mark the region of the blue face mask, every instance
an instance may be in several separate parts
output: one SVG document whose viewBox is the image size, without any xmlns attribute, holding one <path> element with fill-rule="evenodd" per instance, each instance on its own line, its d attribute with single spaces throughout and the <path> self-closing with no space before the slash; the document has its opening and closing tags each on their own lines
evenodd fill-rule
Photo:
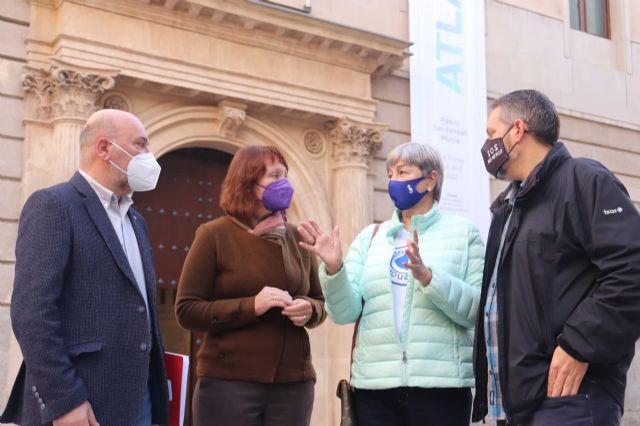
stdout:
<svg viewBox="0 0 640 426">
<path fill-rule="evenodd" d="M 426 177 L 424 176 L 415 179 L 402 181 L 400 180 L 390 180 L 388 187 L 389 194 L 395 205 L 400 210 L 406 210 L 412 208 L 426 196 L 429 192 L 429 190 L 425 190 L 424 192 L 418 192 L 417 185 Z"/>
</svg>

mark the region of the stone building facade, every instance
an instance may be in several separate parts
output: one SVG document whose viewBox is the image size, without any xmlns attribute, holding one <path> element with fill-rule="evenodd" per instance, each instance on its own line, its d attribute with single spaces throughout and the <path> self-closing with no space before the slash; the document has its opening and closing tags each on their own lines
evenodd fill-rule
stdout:
<svg viewBox="0 0 640 426">
<path fill-rule="evenodd" d="M 314 217 L 325 227 L 341 225 L 344 247 L 365 224 L 388 219 L 391 211 L 384 160 L 387 151 L 411 138 L 408 59 L 409 39 L 408 0 L 7 0 L 0 2 L 0 189 L 0 334 L 0 393 L 4 401 L 22 358 L 10 330 L 9 309 L 15 259 L 14 248 L 20 209 L 26 197 L 35 190 L 67 179 L 78 166 L 78 134 L 86 117 L 97 109 L 107 107 L 129 110 L 140 117 L 147 127 L 154 153 L 168 161 L 176 153 L 189 157 L 206 151 L 231 154 L 243 145 L 273 143 L 285 151 L 296 195 L 290 219 Z M 640 36 L 640 3 L 633 0 L 609 0 L 610 38 L 599 37 L 571 29 L 569 3 L 565 0 L 478 0 L 486 2 L 487 79 L 488 101 L 517 88 L 538 88 L 555 100 L 562 117 L 561 137 L 574 155 L 592 157 L 604 163 L 623 181 L 636 205 L 640 206 Z M 329 323 L 312 332 L 312 351 L 318 374 L 313 425 L 337 425 L 336 381 L 347 376 L 351 328 Z M 640 424 L 640 363 L 630 370 L 625 424 Z M 169 348 L 190 351 L 198 340 L 176 330 L 169 303 L 162 319 Z M 504 184 L 491 180 L 492 197 L 498 193 Z M 486 136 L 478 134 L 478 148 Z"/>
</svg>

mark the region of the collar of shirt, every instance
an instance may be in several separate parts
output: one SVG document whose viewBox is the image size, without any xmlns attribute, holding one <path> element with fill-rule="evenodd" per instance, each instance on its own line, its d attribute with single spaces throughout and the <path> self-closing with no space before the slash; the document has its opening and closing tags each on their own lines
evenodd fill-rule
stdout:
<svg viewBox="0 0 640 426">
<path fill-rule="evenodd" d="M 123 195 L 119 200 L 112 191 L 102 185 L 88 174 L 82 170 L 78 172 L 84 177 L 95 192 L 104 208 L 107 210 L 111 209 L 118 212 L 119 216 L 122 218 L 127 214 L 129 207 L 134 203 L 131 197 L 131 193 Z"/>
<path fill-rule="evenodd" d="M 512 205 L 515 203 L 516 194 L 519 190 L 524 188 L 527 182 L 528 181 L 525 180 L 521 181 L 518 188 L 516 188 L 512 186 L 510 190 L 506 196 L 505 199 L 507 201 Z"/>
</svg>

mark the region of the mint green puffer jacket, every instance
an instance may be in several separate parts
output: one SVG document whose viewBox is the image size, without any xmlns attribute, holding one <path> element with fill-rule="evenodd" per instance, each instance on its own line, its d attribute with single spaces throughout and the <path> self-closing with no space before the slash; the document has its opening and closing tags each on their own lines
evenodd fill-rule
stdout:
<svg viewBox="0 0 640 426">
<path fill-rule="evenodd" d="M 445 387 L 474 387 L 472 362 L 473 328 L 478 308 L 484 261 L 484 244 L 477 228 L 467 219 L 443 214 L 436 203 L 427 214 L 412 217 L 411 228 L 418 230 L 420 253 L 423 262 L 432 269 L 433 279 L 425 288 L 409 274 L 401 336 L 396 331 L 389 267 L 396 232 L 403 226 L 395 211 L 391 220 L 383 222 L 372 240 L 374 225 L 367 226 L 354 240 L 345 259 L 343 268 L 333 276 L 328 276 L 325 265 L 320 266 L 320 277 L 326 301 L 325 306 L 332 319 L 339 324 L 353 323 L 363 313 L 357 334 L 352 367 L 351 384 L 357 388 L 368 389 L 385 389 L 404 386 L 430 388 Z"/>
</svg>

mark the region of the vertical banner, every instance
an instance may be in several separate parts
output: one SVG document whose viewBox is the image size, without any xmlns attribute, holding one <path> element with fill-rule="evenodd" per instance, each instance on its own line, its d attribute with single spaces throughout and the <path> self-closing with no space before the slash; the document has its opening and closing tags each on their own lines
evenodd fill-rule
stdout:
<svg viewBox="0 0 640 426">
<path fill-rule="evenodd" d="M 410 39 L 413 43 L 411 51 L 410 67 L 411 121 L 412 141 L 431 144 L 440 151 L 445 167 L 443 189 L 440 204 L 443 211 L 468 217 L 477 225 L 486 240 L 490 219 L 489 176 L 484 168 L 480 149 L 486 137 L 487 99 L 486 88 L 485 37 L 485 0 L 409 0 Z"/>
</svg>

